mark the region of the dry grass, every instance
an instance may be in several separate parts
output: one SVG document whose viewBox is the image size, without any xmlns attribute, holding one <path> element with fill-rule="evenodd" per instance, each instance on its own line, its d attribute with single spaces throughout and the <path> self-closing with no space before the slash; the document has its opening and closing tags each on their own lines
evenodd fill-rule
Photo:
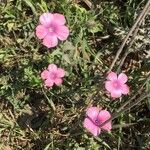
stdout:
<svg viewBox="0 0 150 150">
<path fill-rule="evenodd" d="M 130 96 L 126 96 L 119 100 L 113 101 L 111 99 L 104 89 L 104 82 L 105 76 L 117 52 L 118 48 L 127 34 L 133 23 L 145 5 L 146 1 L 127 1 L 125 2 L 116 0 L 111 2 L 107 1 L 103 1 L 96 4 L 91 1 L 70 1 L 64 0 L 60 1 L 26 0 L 19 1 L 7 0 L 0 3 L 0 68 L 0 96 L 1 103 L 0 108 L 0 149 L 9 150 L 54 150 L 67 150 L 71 149 L 78 150 L 118 149 L 129 150 L 140 149 L 147 150 L 150 146 L 150 134 L 149 127 L 150 117 L 149 113 L 150 105 L 150 101 L 148 97 L 142 102 L 113 120 L 113 129 L 111 133 L 103 133 L 96 139 L 83 129 L 82 124 L 87 106 L 92 105 L 107 108 L 110 112 L 115 113 L 121 105 L 135 95 L 145 80 L 150 71 L 149 42 L 150 24 L 149 20 L 150 14 L 144 19 L 133 44 L 121 68 L 129 77 L 129 83 L 131 90 Z M 42 46 L 34 34 L 35 28 L 38 23 L 38 19 L 41 14 L 47 10 L 64 14 L 67 20 L 67 24 L 70 30 L 70 36 L 68 41 L 59 44 L 57 48 L 50 50 Z M 66 70 L 67 74 L 62 87 L 55 87 L 51 90 L 44 89 L 40 76 L 40 72 L 50 63 L 55 63 Z M 143 86 L 140 93 L 133 99 L 136 100 L 141 94 L 150 89 L 150 82 L 148 79 L 145 86 Z M 127 48 L 128 41 L 113 69 L 116 71 L 124 52 Z M 53 109 L 50 102 L 54 102 L 55 112 Z"/>
</svg>

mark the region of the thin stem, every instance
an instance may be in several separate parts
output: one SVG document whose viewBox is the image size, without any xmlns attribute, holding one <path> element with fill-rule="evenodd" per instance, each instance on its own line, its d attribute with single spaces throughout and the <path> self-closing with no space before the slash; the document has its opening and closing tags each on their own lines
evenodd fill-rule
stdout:
<svg viewBox="0 0 150 150">
<path fill-rule="evenodd" d="M 128 46 L 126 51 L 123 56 L 118 67 L 117 72 L 119 73 L 122 66 L 127 56 L 130 52 L 130 48 L 131 48 L 135 40 L 135 38 L 138 32 L 140 26 L 144 19 L 148 13 L 150 9 L 150 8 L 147 8 L 147 9 L 144 15 L 143 14 L 143 18 L 141 19 L 134 32 L 131 40 Z"/>
<path fill-rule="evenodd" d="M 114 66 L 116 62 L 124 47 L 127 41 L 132 34 L 132 33 L 135 29 L 141 20 L 145 15 L 144 15 L 147 11 L 147 10 L 150 6 L 150 0 L 148 0 L 148 1 L 145 6 L 141 13 L 138 17 L 135 23 L 134 24 L 125 38 L 118 51 L 117 52 L 117 53 L 110 67 L 108 72 L 110 72 Z"/>
<path fill-rule="evenodd" d="M 116 114 L 115 119 L 117 117 L 122 113 L 123 113 L 137 105 L 139 103 L 147 97 L 150 96 L 150 93 L 148 92 L 145 93 L 141 96 L 134 102 L 133 102 L 127 107 L 123 109 L 118 113 Z"/>
<path fill-rule="evenodd" d="M 141 91 L 147 82 L 148 81 L 150 80 L 150 74 L 149 74 L 146 79 L 145 81 L 136 93 L 131 99 L 126 102 L 119 108 L 118 109 L 118 113 L 120 111 L 128 104 L 134 99 L 136 98 L 136 97 Z"/>
<path fill-rule="evenodd" d="M 47 94 L 46 93 L 42 87 L 42 91 L 48 102 L 54 111 L 56 110 L 55 106 L 52 100 L 48 98 Z"/>
<path fill-rule="evenodd" d="M 136 102 L 134 102 L 129 106 L 125 108 L 119 112 L 116 113 L 110 118 L 104 122 L 98 127 L 101 127 L 105 125 L 105 124 L 114 119 L 121 115 L 123 113 L 130 109 L 139 103 L 144 99 L 149 96 L 150 96 L 150 93 L 148 92 L 145 93 L 136 100 Z"/>
</svg>

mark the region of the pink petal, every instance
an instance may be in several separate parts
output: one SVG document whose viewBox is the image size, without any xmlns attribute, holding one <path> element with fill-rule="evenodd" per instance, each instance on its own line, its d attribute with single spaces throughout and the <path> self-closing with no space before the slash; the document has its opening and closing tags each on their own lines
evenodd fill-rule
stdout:
<svg viewBox="0 0 150 150">
<path fill-rule="evenodd" d="M 58 38 L 63 41 L 67 39 L 69 35 L 69 31 L 68 27 L 64 26 L 58 26 L 55 28 L 55 32 Z"/>
<path fill-rule="evenodd" d="M 86 114 L 90 119 L 94 121 L 95 119 L 96 117 L 97 119 L 97 115 L 98 117 L 100 110 L 101 112 L 101 109 L 96 107 L 91 107 L 87 108 Z"/>
<path fill-rule="evenodd" d="M 48 70 L 51 72 L 56 72 L 57 70 L 57 65 L 53 64 L 49 64 L 51 65 L 48 65 Z"/>
<path fill-rule="evenodd" d="M 91 133 L 95 136 L 98 136 L 100 134 L 101 130 L 101 129 L 92 123 L 92 121 L 91 121 L 87 118 L 86 117 L 83 123 L 84 128 L 85 128 Z"/>
<path fill-rule="evenodd" d="M 44 45 L 49 48 L 52 48 L 57 46 L 58 42 L 58 40 L 56 36 L 54 35 L 47 34 L 45 38 L 43 40 L 43 45 Z"/>
<path fill-rule="evenodd" d="M 39 39 L 43 39 L 47 34 L 48 32 L 47 28 L 46 28 L 42 25 L 38 25 L 36 28 L 36 35 Z"/>
<path fill-rule="evenodd" d="M 100 122 L 104 122 L 111 117 L 111 114 L 106 110 L 101 110 L 98 116 L 98 117 L 100 121 Z"/>
<path fill-rule="evenodd" d="M 49 71 L 45 70 L 41 73 L 41 78 L 44 80 L 49 78 Z"/>
<path fill-rule="evenodd" d="M 122 74 L 119 74 L 118 79 L 121 83 L 126 83 L 128 79 L 128 78 L 124 73 L 120 73 Z"/>
<path fill-rule="evenodd" d="M 105 83 L 105 87 L 107 91 L 112 92 L 114 90 L 113 83 L 112 81 L 106 81 Z"/>
<path fill-rule="evenodd" d="M 63 80 L 59 78 L 58 79 L 54 79 L 56 80 L 54 81 L 57 86 L 60 86 L 62 84 Z"/>
<path fill-rule="evenodd" d="M 112 124 L 113 123 L 110 122 L 106 123 L 103 127 L 102 125 L 102 129 L 107 130 L 105 131 L 110 131 L 112 128 Z"/>
<path fill-rule="evenodd" d="M 129 87 L 125 84 L 123 84 L 122 87 L 122 94 L 126 94 L 125 95 L 129 93 Z"/>
<path fill-rule="evenodd" d="M 53 20 L 53 15 L 50 13 L 44 13 L 40 16 L 40 20 L 39 18 L 41 24 L 45 26 L 45 27 L 49 27 Z"/>
<path fill-rule="evenodd" d="M 45 82 L 45 86 L 50 87 L 51 87 L 55 84 L 54 83 L 52 80 L 49 79 L 45 80 L 44 84 Z"/>
<path fill-rule="evenodd" d="M 114 72 L 110 72 L 107 77 L 107 79 L 112 81 L 117 79 L 117 74 Z"/>
<path fill-rule="evenodd" d="M 111 118 L 111 114 L 106 110 L 101 110 L 99 114 L 98 119 L 99 119 L 101 123 L 103 123 L 110 118 Z M 110 120 L 108 123 L 107 123 L 103 126 L 101 127 L 104 129 L 108 131 L 110 131 L 112 127 L 111 122 Z"/>
<path fill-rule="evenodd" d="M 116 98 L 122 97 L 120 96 L 122 95 L 121 91 L 115 91 L 111 92 L 111 97 Z"/>
<path fill-rule="evenodd" d="M 65 76 L 65 72 L 64 69 L 58 68 L 57 71 L 57 75 L 60 77 L 64 77 Z"/>
<path fill-rule="evenodd" d="M 55 23 L 60 25 L 64 25 L 66 21 L 64 15 L 58 13 L 54 13 L 53 15 L 54 17 L 54 21 Z"/>
</svg>

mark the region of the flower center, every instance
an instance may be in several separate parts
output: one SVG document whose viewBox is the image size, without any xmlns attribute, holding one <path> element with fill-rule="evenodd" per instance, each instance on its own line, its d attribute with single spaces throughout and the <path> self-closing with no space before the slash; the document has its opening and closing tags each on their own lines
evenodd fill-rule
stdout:
<svg viewBox="0 0 150 150">
<path fill-rule="evenodd" d="M 100 121 L 97 119 L 95 119 L 95 123 L 98 127 L 100 125 Z"/>
<path fill-rule="evenodd" d="M 52 73 L 50 73 L 50 78 L 54 80 L 57 78 L 57 74 L 54 72 Z"/>
<path fill-rule="evenodd" d="M 120 89 L 121 87 L 120 82 L 116 81 L 115 82 L 114 80 L 113 85 L 115 89 Z"/>
<path fill-rule="evenodd" d="M 48 30 L 50 32 L 54 32 L 54 28 L 53 27 L 49 27 Z"/>
</svg>

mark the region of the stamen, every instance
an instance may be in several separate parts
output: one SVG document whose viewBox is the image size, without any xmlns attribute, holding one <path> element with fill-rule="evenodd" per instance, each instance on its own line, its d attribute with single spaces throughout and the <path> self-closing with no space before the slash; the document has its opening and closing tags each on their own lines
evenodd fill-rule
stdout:
<svg viewBox="0 0 150 150">
<path fill-rule="evenodd" d="M 95 124 L 99 126 L 100 122 L 97 118 L 95 121 Z"/>
<path fill-rule="evenodd" d="M 49 32 L 53 32 L 53 28 L 51 27 L 47 30 L 49 30 Z"/>
</svg>

